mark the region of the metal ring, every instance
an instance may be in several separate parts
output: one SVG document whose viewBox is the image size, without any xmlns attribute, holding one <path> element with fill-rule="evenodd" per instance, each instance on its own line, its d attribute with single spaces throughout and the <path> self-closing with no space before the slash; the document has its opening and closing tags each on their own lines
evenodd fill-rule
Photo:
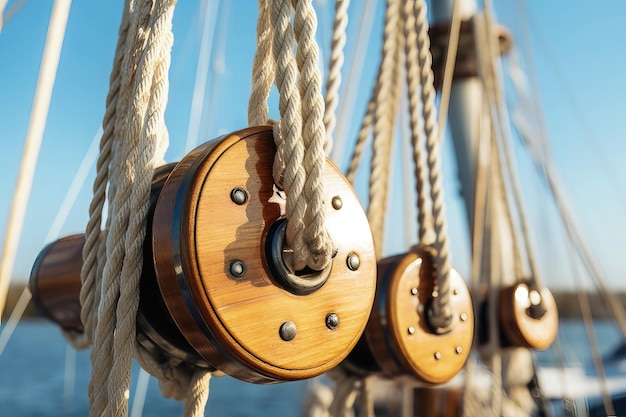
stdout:
<svg viewBox="0 0 626 417">
<path fill-rule="evenodd" d="M 287 290 L 297 295 L 306 295 L 311 293 L 320 288 L 329 278 L 333 262 L 332 260 L 322 271 L 316 271 L 308 268 L 302 271 L 295 271 L 286 264 L 284 256 L 286 251 L 285 233 L 287 224 L 287 219 L 281 219 L 273 223 L 267 234 L 265 245 L 266 258 L 267 264 L 272 275 L 281 286 Z"/>
</svg>

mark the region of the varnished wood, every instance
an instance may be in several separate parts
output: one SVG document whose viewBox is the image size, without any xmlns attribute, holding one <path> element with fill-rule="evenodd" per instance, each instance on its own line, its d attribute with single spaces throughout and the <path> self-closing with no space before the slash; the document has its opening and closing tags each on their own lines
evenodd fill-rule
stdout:
<svg viewBox="0 0 626 417">
<path fill-rule="evenodd" d="M 80 318 L 81 307 L 79 298 L 81 286 L 80 274 L 82 262 L 82 250 L 84 243 L 84 235 L 72 235 L 60 239 L 49 244 L 41 251 L 36 260 L 32 269 L 29 285 L 35 303 L 39 311 L 65 329 L 79 332 L 83 332 L 83 325 Z"/>
<path fill-rule="evenodd" d="M 553 343 L 558 331 L 558 311 L 556 302 L 550 290 L 546 286 L 536 290 L 541 294 L 541 304 L 535 307 L 542 310 L 543 314 L 539 317 L 534 317 L 530 310 L 531 301 L 528 295 L 535 287 L 528 281 L 521 281 L 511 286 L 503 288 L 500 293 L 499 305 L 500 309 L 501 331 L 509 345 L 529 348 L 537 350 L 545 350 Z"/>
<path fill-rule="evenodd" d="M 42 313 L 65 329 L 82 332 L 83 326 L 80 316 L 81 309 L 80 300 L 82 253 L 85 242 L 84 233 L 61 238 L 50 244 L 41 251 L 33 267 L 29 283 L 34 302 Z M 147 232 L 144 245 L 144 261 L 140 286 L 140 302 L 137 314 L 137 341 L 156 358 L 166 355 L 196 366 L 210 368 L 209 364 L 197 355 L 176 327 L 165 306 L 158 288 L 154 271 L 151 240 L 152 215 L 157 198 L 165 181 L 175 164 L 168 164 L 155 169 L 151 189 Z"/>
<path fill-rule="evenodd" d="M 410 375 L 430 384 L 446 382 L 458 373 L 465 364 L 473 341 L 474 319 L 471 297 L 464 281 L 455 269 L 451 273 L 451 306 L 455 314 L 451 330 L 443 334 L 436 334 L 429 326 L 427 316 L 429 306 L 433 299 L 436 281 L 434 267 L 430 253 L 420 248 L 415 248 L 409 253 L 384 259 L 378 263 L 378 273 L 379 279 L 373 311 L 364 334 L 367 344 L 360 343 L 358 348 L 368 347 L 369 354 L 356 352 L 350 359 L 353 366 L 364 368 L 371 367 L 371 363 L 359 364 L 354 362 L 370 357 L 376 362 L 381 372 L 388 376 Z"/>
<path fill-rule="evenodd" d="M 271 127 L 258 127 L 244 130 L 199 147 L 181 161 L 166 182 L 156 207 L 153 230 L 156 272 L 160 288 L 170 313 L 189 342 L 207 361 L 230 375 L 249 382 L 268 383 L 313 377 L 331 369 L 344 358 L 357 342 L 368 320 L 374 295 L 376 270 L 371 234 L 365 215 L 353 190 L 331 161 L 327 161 L 325 171 L 327 227 L 337 251 L 328 280 L 317 290 L 307 295 L 298 295 L 279 284 L 270 271 L 265 250 L 265 242 L 270 226 L 280 218 L 280 205 L 268 201 L 273 197 L 272 165 L 275 149 Z M 285 321 L 294 323 L 298 332 L 293 340 L 283 341 L 278 331 Z M 246 203 L 239 205 L 231 200 L 231 190 L 242 188 L 247 195 Z M 230 273 L 230 264 L 240 260 L 245 266 L 243 275 L 237 278 Z M 356 271 L 348 269 L 347 258 L 351 252 L 358 255 L 361 264 Z M 325 325 L 328 313 L 338 314 L 339 326 L 332 331 Z M 330 202 L 337 195 L 343 201 L 340 209 L 334 209 Z"/>
</svg>

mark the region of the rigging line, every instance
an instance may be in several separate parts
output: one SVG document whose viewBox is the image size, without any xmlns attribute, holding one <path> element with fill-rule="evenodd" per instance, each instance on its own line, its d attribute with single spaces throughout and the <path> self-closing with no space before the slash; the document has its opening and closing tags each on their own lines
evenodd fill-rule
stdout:
<svg viewBox="0 0 626 417">
<path fill-rule="evenodd" d="M 548 185 L 548 189 L 554 200 L 562 222 L 568 237 L 573 243 L 574 247 L 583 261 L 585 267 L 600 290 L 604 298 L 608 303 L 612 314 L 621 330 L 622 334 L 626 337 L 626 311 L 624 307 L 613 293 L 608 290 L 607 282 L 605 276 L 595 262 L 584 242 L 585 242 L 576 226 L 572 212 L 565 200 L 563 196 L 556 172 L 550 164 L 536 155 L 531 154 L 535 163 L 535 166 L 541 177 Z M 517 131 L 520 136 L 524 137 L 527 132 L 522 130 L 516 125 Z"/>
<path fill-rule="evenodd" d="M 44 245 L 57 238 L 60 234 L 62 227 L 65 223 L 69 214 L 75 203 L 79 193 L 83 186 L 90 171 L 94 165 L 98 155 L 100 139 L 104 130 L 100 127 L 94 136 L 88 149 L 60 206 L 60 207 L 44 240 Z"/>
<path fill-rule="evenodd" d="M 503 169 L 498 148 L 499 148 L 498 138 L 505 135 L 503 127 L 504 118 L 498 106 L 498 101 L 496 68 L 493 61 L 491 27 L 488 23 L 488 19 L 486 15 L 479 26 L 477 19 L 475 22 L 477 36 L 476 49 L 478 57 L 477 61 L 479 77 L 482 81 L 485 101 L 486 101 L 491 124 L 492 134 L 491 140 L 496 149 L 491 154 L 491 161 L 495 161 L 497 166 L 494 168 L 498 174 L 498 181 L 492 177 L 492 181 L 498 186 L 498 194 L 502 202 L 508 228 L 510 232 L 510 238 L 512 245 L 514 265 L 516 278 L 519 278 L 522 274 L 522 268 L 519 244 L 515 230 L 512 217 L 512 209 L 507 195 Z"/>
<path fill-rule="evenodd" d="M 0 33 L 2 29 L 8 22 L 21 8 L 25 4 L 27 0 L 19 0 L 12 4 L 11 6 L 7 7 L 7 0 L 0 0 Z"/>
<path fill-rule="evenodd" d="M 538 46 L 543 49 L 545 54 L 550 63 L 550 67 L 554 72 L 556 78 L 565 94 L 567 102 L 573 112 L 574 120 L 578 122 L 584 133 L 582 137 L 592 151 L 595 155 L 599 166 L 604 169 L 603 171 L 614 192 L 613 194 L 618 200 L 624 211 L 626 212 L 626 188 L 623 183 L 617 182 L 616 179 L 620 177 L 600 141 L 592 142 L 592 138 L 598 138 L 600 137 L 590 124 L 585 112 L 580 103 L 575 97 L 574 89 L 569 81 L 565 72 L 555 57 L 554 53 L 546 39 L 540 26 L 536 22 L 533 26 L 533 32 L 539 41 Z M 535 22 L 530 13 L 527 13 L 529 23 Z"/>
<path fill-rule="evenodd" d="M 150 374 L 142 368 L 140 368 L 134 396 L 133 399 L 130 415 L 130 417 L 141 417 L 143 413 L 146 396 L 150 380 Z"/>
<path fill-rule="evenodd" d="M 460 33 L 462 17 L 460 12 L 461 6 L 460 0 L 453 0 L 453 6 L 449 37 L 449 42 L 447 46 L 446 58 L 444 64 L 443 79 L 439 105 L 439 118 L 438 122 L 439 126 L 438 130 L 440 139 L 438 140 L 443 141 L 447 124 L 447 119 L 451 94 L 452 83 L 456 62 Z"/>
<path fill-rule="evenodd" d="M 572 263 L 572 273 L 576 284 L 576 291 L 583 321 L 587 335 L 591 350 L 593 363 L 598 377 L 604 408 L 608 416 L 615 416 L 614 406 L 608 388 L 604 365 L 599 351 L 597 338 L 594 327 L 592 314 L 587 294 L 583 291 L 580 277 L 578 269 L 573 264 L 573 260 L 570 252 L 568 250 L 570 262 Z"/>
<path fill-rule="evenodd" d="M 13 333 L 18 323 L 19 322 L 32 298 L 32 295 L 27 285 L 25 286 L 7 322 L 0 333 L 0 356 L 1 356 Z"/>
<path fill-rule="evenodd" d="M 220 22 L 219 25 L 219 34 L 216 41 L 217 44 L 214 55 L 212 69 L 212 74 L 208 91 L 210 95 L 210 99 L 206 110 L 202 110 L 202 114 L 207 114 L 209 119 L 206 125 L 211 137 L 216 134 L 212 132 L 219 132 L 220 126 L 214 126 L 217 112 L 214 112 L 219 95 L 218 93 L 219 89 L 218 79 L 224 74 L 226 66 L 225 53 L 227 38 L 228 21 L 230 13 L 230 0 L 224 1 L 219 9 Z"/>
<path fill-rule="evenodd" d="M 89 171 L 94 165 L 98 150 L 99 140 L 102 134 L 102 128 L 99 128 L 90 145 L 76 174 L 66 194 L 54 220 L 44 240 L 44 244 L 48 243 L 59 236 L 61 228 L 65 223 L 80 191 L 83 186 Z M 8 343 L 17 325 L 23 316 L 26 309 L 32 298 L 32 295 L 27 285 L 22 292 L 6 324 L 0 332 L 0 356 Z"/>
<path fill-rule="evenodd" d="M 4 310 L 9 284 L 13 270 L 17 249 L 22 228 L 44 130 L 64 37 L 71 0 L 55 0 L 52 10 L 34 99 L 19 172 L 14 192 L 13 201 L 7 222 L 2 255 L 0 262 L 0 318 Z"/>
<path fill-rule="evenodd" d="M 216 22 L 220 0 L 214 1 L 205 0 L 203 3 L 204 9 L 204 13 L 202 21 L 202 35 L 200 49 L 196 71 L 188 128 L 184 153 L 189 152 L 197 143 L 206 92 L 206 86 L 212 51 L 214 45 L 216 41 L 215 35 L 216 27 Z"/>
<path fill-rule="evenodd" d="M 63 395 L 64 401 L 64 410 L 63 412 L 65 416 L 69 416 L 73 415 L 72 408 L 72 398 L 74 394 L 74 390 L 76 377 L 76 351 L 70 344 L 66 344 L 65 366 L 64 377 Z"/>
<path fill-rule="evenodd" d="M 347 73 L 350 74 L 344 88 L 344 93 L 337 114 L 337 124 L 335 129 L 337 141 L 331 152 L 331 159 L 335 161 L 342 162 L 346 151 L 346 139 L 347 135 L 346 130 L 349 129 L 353 117 L 357 95 L 363 74 L 363 70 L 366 66 L 365 61 L 370 43 L 371 36 L 373 31 L 371 30 L 374 20 L 377 2 L 375 1 L 366 1 L 363 6 L 362 13 L 355 21 L 359 22 L 358 33 L 356 37 L 356 42 L 355 51 Z"/>
</svg>

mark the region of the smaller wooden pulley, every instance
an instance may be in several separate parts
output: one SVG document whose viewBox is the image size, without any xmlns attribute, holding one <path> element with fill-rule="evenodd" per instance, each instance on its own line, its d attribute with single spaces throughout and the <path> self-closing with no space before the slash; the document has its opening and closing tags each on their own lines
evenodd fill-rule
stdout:
<svg viewBox="0 0 626 417">
<path fill-rule="evenodd" d="M 553 343 L 558 331 L 558 311 L 555 299 L 550 290 L 546 287 L 538 288 L 531 280 L 522 280 L 511 286 L 501 289 L 499 301 L 499 306 L 501 318 L 501 332 L 507 345 L 530 348 L 537 350 L 545 350 Z"/>
<path fill-rule="evenodd" d="M 350 355 L 346 364 L 347 368 L 365 372 L 379 372 L 387 376 L 409 375 L 428 383 L 443 383 L 455 376 L 463 367 L 468 357 L 472 345 L 474 330 L 474 317 L 471 296 L 463 279 L 456 270 L 451 270 L 450 283 L 450 300 L 454 316 L 452 322 L 445 332 L 437 332 L 429 325 L 428 314 L 436 287 L 435 266 L 430 252 L 416 246 L 409 253 L 384 259 L 378 263 L 379 280 L 373 310 L 364 334 L 356 348 Z"/>
<path fill-rule="evenodd" d="M 202 357 L 225 373 L 248 382 L 269 383 L 313 377 L 329 370 L 342 361 L 359 339 L 368 320 L 375 292 L 376 268 L 371 234 L 365 214 L 352 188 L 336 167 L 327 159 L 324 173 L 326 196 L 325 203 L 327 228 L 336 250 L 331 264 L 322 271 L 295 271 L 290 266 L 290 249 L 284 237 L 286 222 L 283 215 L 284 195 L 274 184 L 272 170 L 275 148 L 271 126 L 245 129 L 200 146 L 185 157 L 176 167 L 166 182 L 156 206 L 153 230 L 153 246 L 157 279 L 167 307 L 181 332 Z"/>
</svg>

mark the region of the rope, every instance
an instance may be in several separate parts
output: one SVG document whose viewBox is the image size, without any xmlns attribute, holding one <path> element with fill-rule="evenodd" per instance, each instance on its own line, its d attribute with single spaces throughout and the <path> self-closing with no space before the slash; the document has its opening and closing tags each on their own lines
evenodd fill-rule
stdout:
<svg viewBox="0 0 626 417">
<path fill-rule="evenodd" d="M 133 353 L 148 371 L 159 378 L 164 393 L 186 399 L 185 416 L 202 416 L 208 393 L 208 376 L 205 370 L 197 370 L 186 378 L 184 373 L 167 362 L 162 363 L 136 348 L 136 316 L 139 300 L 139 280 L 141 275 L 142 253 L 152 177 L 155 167 L 163 158 L 168 141 L 168 134 L 164 120 L 169 85 L 167 78 L 173 37 L 171 29 L 175 0 L 137 1 L 127 0 L 124 10 L 108 96 L 96 176 L 85 245 L 81 295 L 82 309 L 81 313 L 87 336 L 92 342 L 92 375 L 89 387 L 90 414 L 101 416 L 127 416 L 130 385 L 130 369 Z M 105 230 L 101 232 L 102 212 L 108 188 L 109 213 Z"/>
<path fill-rule="evenodd" d="M 420 0 L 415 3 L 414 16 L 415 14 L 418 46 L 418 57 L 420 65 L 420 75 L 422 110 L 422 116 L 425 124 L 424 129 L 426 136 L 427 162 L 429 173 L 430 196 L 432 203 L 432 212 L 436 237 L 434 244 L 436 251 L 438 296 L 433 299 L 432 308 L 431 324 L 437 328 L 446 328 L 451 321 L 453 313 L 450 306 L 450 287 L 449 280 L 451 264 L 447 238 L 447 229 L 445 221 L 445 209 L 440 166 L 439 131 L 436 119 L 435 97 L 436 93 L 433 82 L 432 63 L 432 58 L 430 50 L 429 27 L 427 16 L 427 8 L 425 0 Z"/>
<path fill-rule="evenodd" d="M 286 214 L 288 221 L 286 236 L 287 243 L 294 250 L 293 263 L 294 270 L 301 270 L 308 266 L 315 270 L 322 270 L 330 263 L 332 252 L 332 241 L 325 227 L 325 199 L 323 170 L 325 165 L 324 143 L 326 134 L 323 120 L 324 104 L 321 93 L 321 76 L 317 64 L 319 52 L 315 39 L 317 20 L 310 0 L 285 0 L 267 1 L 259 0 L 259 19 L 257 25 L 257 47 L 253 67 L 253 85 L 248 110 L 249 124 L 263 124 L 268 122 L 267 98 L 273 80 L 276 84 L 279 94 L 279 108 L 281 119 L 274 127 L 274 137 L 277 147 L 274 163 L 273 174 L 276 184 L 285 189 L 287 195 Z M 297 42 L 297 52 L 294 57 L 293 47 Z M 295 11 L 292 27 L 292 4 Z M 269 58 L 271 52 L 273 64 Z M 273 35 L 271 45 L 269 38 Z"/>
<path fill-rule="evenodd" d="M 411 142 L 413 153 L 414 173 L 417 198 L 417 219 L 419 227 L 418 232 L 419 242 L 433 242 L 434 236 L 432 213 L 426 203 L 426 170 L 424 166 L 423 148 L 420 122 L 421 117 L 419 103 L 419 93 L 420 87 L 417 36 L 415 29 L 416 20 L 413 11 L 414 3 L 408 0 L 403 8 L 404 32 L 406 38 L 405 47 L 406 58 L 405 62 L 406 68 L 406 77 L 408 88 L 408 97 L 410 121 Z"/>
<path fill-rule="evenodd" d="M 56 0 L 52 10 L 38 78 L 35 97 L 33 103 L 20 166 L 6 228 L 2 253 L 0 260 L 0 318 L 4 310 L 11 279 L 21 231 L 23 224 L 27 205 L 47 117 L 52 92 L 54 84 L 64 36 L 71 3 L 71 0 Z"/>
<path fill-rule="evenodd" d="M 252 80 L 252 88 L 248 106 L 248 123 L 250 126 L 266 124 L 269 119 L 269 110 L 267 102 L 269 95 L 272 83 L 275 77 L 275 66 L 272 57 L 272 39 L 271 35 L 273 30 L 271 23 L 269 12 L 269 0 L 259 0 L 258 4 L 259 14 L 256 31 L 257 41 L 257 47 L 253 61 Z"/>
<path fill-rule="evenodd" d="M 335 0 L 335 12 L 333 24 L 333 30 L 328 75 L 326 85 L 325 105 L 324 122 L 326 130 L 325 149 L 326 154 L 330 153 L 332 149 L 334 141 L 333 135 L 336 124 L 336 113 L 339 99 L 338 94 L 341 83 L 341 71 L 344 61 L 344 49 L 346 42 L 346 31 L 348 23 L 348 9 L 350 2 L 349 0 Z"/>
<path fill-rule="evenodd" d="M 396 0 L 387 0 L 384 29 L 382 53 L 382 57 L 376 91 L 375 105 L 373 117 L 373 132 L 372 154 L 369 185 L 369 203 L 367 211 L 368 219 L 371 229 L 377 258 L 381 258 L 383 243 L 385 210 L 386 210 L 391 142 L 393 135 L 394 119 L 396 102 L 395 93 L 395 82 L 394 78 L 397 72 L 398 56 L 397 52 L 398 46 L 399 10 L 400 2 Z"/>
</svg>

